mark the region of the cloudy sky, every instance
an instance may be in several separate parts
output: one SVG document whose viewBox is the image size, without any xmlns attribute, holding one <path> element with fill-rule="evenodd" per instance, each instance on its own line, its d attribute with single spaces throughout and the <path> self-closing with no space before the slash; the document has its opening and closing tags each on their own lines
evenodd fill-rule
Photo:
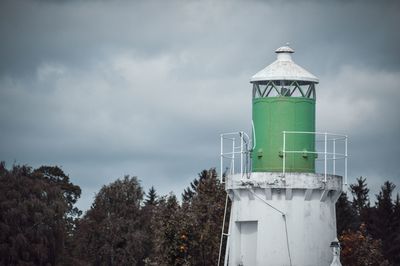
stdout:
<svg viewBox="0 0 400 266">
<path fill-rule="evenodd" d="M 295 50 L 294 60 L 321 79 L 317 89 L 317 128 L 321 131 L 332 131 L 349 135 L 349 176 L 351 181 L 360 176 L 366 176 L 372 191 L 376 193 L 384 180 L 390 180 L 400 187 L 400 33 L 400 4 L 396 1 L 146 1 L 37 1 L 3 0 L 0 4 L 0 157 L 10 167 L 13 163 L 34 165 L 59 165 L 84 190 L 78 207 L 87 209 L 101 186 L 127 174 L 139 176 L 146 191 L 153 184 L 161 195 L 173 191 L 179 195 L 201 169 L 219 166 L 219 133 L 240 130 L 249 132 L 251 127 L 251 94 L 250 77 L 275 59 L 274 50 L 288 41 Z"/>
</svg>

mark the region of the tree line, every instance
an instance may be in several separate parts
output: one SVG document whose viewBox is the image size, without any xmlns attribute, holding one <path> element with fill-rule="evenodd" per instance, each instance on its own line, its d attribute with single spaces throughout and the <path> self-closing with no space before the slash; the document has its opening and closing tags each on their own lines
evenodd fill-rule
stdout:
<svg viewBox="0 0 400 266">
<path fill-rule="evenodd" d="M 70 181 L 68 176 L 58 167 L 43 166 L 37 169 L 26 166 L 15 165 L 9 170 L 2 161 L 0 168 L 0 265 L 211 265 L 215 265 L 218 258 L 220 236 L 226 196 L 223 186 L 219 181 L 215 169 L 203 170 L 183 192 L 181 201 L 173 194 L 159 196 L 153 186 L 146 194 L 136 176 L 126 176 L 102 187 L 96 195 L 90 209 L 84 214 L 74 206 L 81 194 L 81 189 Z"/>
<path fill-rule="evenodd" d="M 372 207 L 369 196 L 370 192 L 365 178 L 359 176 L 354 184 L 349 185 L 349 193 L 342 193 L 336 204 L 337 224 L 338 233 L 342 247 L 341 261 L 343 265 L 391 265 L 396 266 L 400 265 L 400 201 L 399 194 L 393 199 L 394 184 L 388 181 L 384 182 L 378 194 L 375 195 L 376 199 Z"/>
<path fill-rule="evenodd" d="M 81 189 L 70 181 L 69 177 L 58 166 L 44 166 L 34 169 L 28 166 L 14 165 L 8 170 L 4 163 L 0 163 L 0 265 L 196 265 L 216 265 L 218 260 L 221 232 L 225 208 L 226 194 L 214 168 L 201 171 L 183 192 L 179 201 L 175 194 L 159 195 L 153 186 L 146 193 L 137 177 L 126 176 L 102 187 L 96 195 L 90 209 L 83 214 L 75 205 L 81 194 Z M 385 182 L 376 198 L 375 205 L 371 204 L 366 179 L 360 177 L 350 188 L 349 194 L 342 194 L 336 205 L 338 234 L 342 245 L 341 264 L 350 266 L 379 265 L 400 265 L 400 203 L 399 196 L 393 199 L 394 184 Z"/>
</svg>

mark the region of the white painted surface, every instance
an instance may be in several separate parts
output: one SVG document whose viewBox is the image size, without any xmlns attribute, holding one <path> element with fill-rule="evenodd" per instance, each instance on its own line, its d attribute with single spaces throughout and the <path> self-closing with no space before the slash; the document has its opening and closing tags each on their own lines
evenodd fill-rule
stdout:
<svg viewBox="0 0 400 266">
<path fill-rule="evenodd" d="M 315 76 L 300 66 L 293 62 L 291 57 L 291 53 L 294 53 L 294 50 L 287 46 L 279 47 L 275 52 L 277 53 L 277 60 L 272 63 L 257 73 L 251 78 L 251 82 L 261 81 L 280 80 L 289 80 L 306 81 L 318 83 L 319 79 Z"/>
<path fill-rule="evenodd" d="M 244 189 L 248 187 L 263 188 L 278 188 L 283 189 L 287 188 L 298 189 L 302 188 L 307 189 L 342 190 L 342 177 L 335 175 L 327 175 L 327 179 L 325 183 L 325 174 L 306 173 L 288 172 L 283 176 L 281 172 L 254 172 L 249 175 L 243 175 L 237 174 L 229 176 L 226 181 L 226 190 L 235 189 Z"/>
<path fill-rule="evenodd" d="M 244 265 L 256 265 L 257 247 L 257 221 L 244 221 L 242 222 L 236 222 L 236 226 L 237 226 L 240 233 L 240 245 L 239 243 L 240 248 L 239 252 L 240 252 L 240 263 Z"/>
<path fill-rule="evenodd" d="M 229 176 L 226 188 L 232 200 L 230 223 L 234 224 L 251 221 L 257 221 L 257 242 L 251 241 L 246 242 L 246 249 L 255 249 L 256 261 L 252 261 L 247 264 L 243 261 L 244 266 L 281 266 L 285 265 L 302 266 L 327 266 L 331 264 L 333 258 L 330 243 L 336 236 L 335 202 L 341 190 L 341 176 L 329 176 L 327 185 L 323 181 L 323 176 L 315 174 L 293 174 L 284 178 L 277 173 L 254 173 L 251 177 L 245 180 L 247 183 L 240 182 L 241 176 Z M 238 250 L 243 250 L 242 231 L 235 225 L 230 234 L 228 246 L 230 250 L 228 264 L 237 266 L 241 261 L 241 254 Z M 289 252 L 292 260 L 290 264 Z"/>
</svg>

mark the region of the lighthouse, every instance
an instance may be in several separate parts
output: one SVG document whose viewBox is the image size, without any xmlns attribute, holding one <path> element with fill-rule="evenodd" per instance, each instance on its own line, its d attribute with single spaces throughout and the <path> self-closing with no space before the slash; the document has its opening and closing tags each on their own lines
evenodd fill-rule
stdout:
<svg viewBox="0 0 400 266">
<path fill-rule="evenodd" d="M 219 260 L 218 265 L 269 266 L 324 266 L 341 264 L 332 264 L 334 260 L 331 243 L 337 238 L 335 204 L 347 180 L 347 136 L 343 135 L 316 131 L 316 107 L 318 78 L 294 62 L 292 58 L 294 51 L 288 44 L 275 50 L 278 59 L 251 77 L 252 91 L 252 133 L 247 135 L 244 131 L 221 134 L 221 180 L 224 184 L 231 203 L 228 230 L 222 231 L 220 252 L 222 252 L 222 243 L 226 243 L 224 262 Z"/>
</svg>

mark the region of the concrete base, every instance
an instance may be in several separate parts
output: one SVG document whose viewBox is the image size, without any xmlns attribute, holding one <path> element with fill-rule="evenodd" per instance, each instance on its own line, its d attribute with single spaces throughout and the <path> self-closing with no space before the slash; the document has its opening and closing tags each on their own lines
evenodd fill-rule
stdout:
<svg viewBox="0 0 400 266">
<path fill-rule="evenodd" d="M 254 266 L 258 265 L 269 266 L 287 265 L 296 266 L 321 266 L 330 265 L 333 259 L 330 244 L 336 237 L 336 223 L 335 204 L 342 190 L 342 177 L 329 175 L 325 180 L 324 175 L 303 173 L 286 173 L 284 177 L 279 173 L 253 173 L 249 176 L 232 175 L 227 178 L 226 189 L 232 201 L 230 224 L 225 265 L 236 265 Z"/>
</svg>

